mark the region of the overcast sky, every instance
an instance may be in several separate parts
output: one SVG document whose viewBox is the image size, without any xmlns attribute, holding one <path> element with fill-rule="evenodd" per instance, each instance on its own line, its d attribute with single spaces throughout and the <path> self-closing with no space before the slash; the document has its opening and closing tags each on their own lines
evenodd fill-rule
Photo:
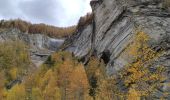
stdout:
<svg viewBox="0 0 170 100">
<path fill-rule="evenodd" d="M 21 18 L 21 19 L 29 21 L 33 23 L 44 23 L 57 26 L 68 26 L 76 24 L 79 18 L 79 17 L 84 15 L 88 12 L 91 12 L 91 9 L 89 4 L 90 0 L 0 0 L 0 19 L 12 19 Z"/>
</svg>

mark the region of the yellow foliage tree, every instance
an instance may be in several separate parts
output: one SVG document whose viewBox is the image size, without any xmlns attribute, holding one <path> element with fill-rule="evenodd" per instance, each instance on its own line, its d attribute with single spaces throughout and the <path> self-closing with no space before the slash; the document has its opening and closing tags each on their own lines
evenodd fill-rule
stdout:
<svg viewBox="0 0 170 100">
<path fill-rule="evenodd" d="M 43 96 L 40 89 L 38 88 L 32 88 L 32 89 L 31 93 L 32 91 L 31 96 L 31 100 L 44 100 L 43 97 Z"/>
<path fill-rule="evenodd" d="M 17 85 L 19 84 L 15 85 L 12 89 L 8 91 L 6 100 L 25 100 L 26 98 L 26 94 L 24 85 Z"/>
<path fill-rule="evenodd" d="M 87 94 L 88 86 L 88 82 L 86 74 L 84 68 L 84 66 L 75 59 L 70 53 L 66 52 L 60 52 L 53 54 L 50 59 L 37 70 L 35 74 L 29 76 L 25 82 L 24 84 L 27 91 L 26 91 L 28 99 L 29 98 L 35 100 L 38 98 L 38 100 L 57 100 L 66 99 L 73 100 L 81 98 L 85 98 L 89 96 Z"/>
<path fill-rule="evenodd" d="M 5 80 L 4 75 L 4 73 L 0 71 L 0 99 L 3 99 L 4 87 Z"/>
<path fill-rule="evenodd" d="M 14 80 L 16 79 L 18 75 L 17 76 L 18 71 L 17 73 L 18 70 L 17 67 L 13 67 L 9 72 L 10 75 L 13 81 Z"/>
<path fill-rule="evenodd" d="M 44 86 L 43 92 L 43 96 L 45 100 L 55 100 L 55 98 L 61 99 L 60 96 L 60 91 L 58 87 L 57 80 L 57 78 L 53 71 L 50 69 L 46 72 L 46 73 L 43 79 L 43 88 Z"/>
<path fill-rule="evenodd" d="M 68 99 L 69 94 L 68 90 L 69 92 L 70 88 L 69 86 L 71 79 L 70 81 L 70 77 L 73 71 L 73 66 L 72 61 L 71 61 L 67 60 L 69 61 L 64 61 L 64 63 L 59 67 L 58 72 L 58 81 L 59 85 L 61 88 L 62 93 L 62 97 L 65 99 Z"/>
<path fill-rule="evenodd" d="M 0 43 L 0 56 L 1 54 L 0 61 L 0 70 L 4 71 L 6 82 L 5 84 L 7 84 L 11 81 L 17 79 L 15 78 L 21 77 L 26 73 L 31 64 L 30 61 L 29 54 L 27 50 L 28 50 L 27 46 L 22 42 L 18 40 L 14 41 L 11 41 Z"/>
<path fill-rule="evenodd" d="M 105 69 L 105 65 L 103 61 L 101 59 L 101 61 L 98 59 L 94 57 L 91 57 L 89 61 L 89 62 L 86 67 L 85 67 L 89 82 L 90 86 L 89 95 L 93 97 L 93 99 L 97 99 L 102 97 L 100 97 L 102 93 L 102 88 L 100 88 L 102 82 L 105 78 L 106 76 Z"/>
<path fill-rule="evenodd" d="M 86 98 L 85 95 L 88 96 L 85 94 L 88 94 L 88 87 L 89 89 L 88 81 L 86 73 L 84 69 L 84 66 L 82 64 L 78 64 L 74 69 L 73 72 L 70 77 L 71 82 L 70 85 L 70 90 L 72 93 L 72 97 L 73 95 L 72 99 L 81 100 Z"/>
<path fill-rule="evenodd" d="M 166 79 L 165 75 L 164 77 L 165 67 L 161 66 L 154 66 L 153 64 L 156 59 L 158 59 L 161 54 L 162 51 L 158 52 L 155 51 L 149 47 L 148 42 L 150 38 L 149 37 L 146 33 L 142 32 L 137 32 L 136 36 L 135 34 L 131 43 L 127 49 L 126 47 L 125 54 L 129 55 L 128 56 L 128 58 L 129 64 L 127 65 L 121 70 L 116 74 L 111 77 L 107 78 L 107 79 L 102 81 L 99 87 L 103 90 L 105 91 L 100 93 L 106 95 L 99 98 L 101 99 L 98 100 L 118 99 L 138 100 L 142 98 L 140 97 L 146 98 L 148 97 L 153 98 L 152 95 L 156 92 L 160 90 L 157 90 L 163 86 L 163 84 L 162 82 L 166 80 Z"/>
<path fill-rule="evenodd" d="M 151 49 L 147 43 L 149 39 L 149 37 L 146 33 L 142 32 L 138 32 L 135 36 L 134 38 L 134 42 L 128 47 L 127 51 L 129 55 L 130 58 L 132 58 L 132 63 L 128 65 L 125 71 L 125 73 L 123 72 L 123 77 L 126 86 L 130 88 L 129 91 L 132 92 L 136 91 L 139 97 L 142 96 L 148 96 L 155 92 L 158 87 L 162 86 L 161 81 L 165 80 L 163 73 L 164 71 L 164 67 L 161 66 L 152 68 L 156 70 L 153 72 L 149 70 L 154 66 L 152 66 L 152 62 L 159 57 L 160 53 L 161 52 L 157 52 Z M 132 86 L 135 86 L 135 88 L 132 88 Z"/>
<path fill-rule="evenodd" d="M 73 25 L 75 26 L 65 27 L 57 27 L 49 25 L 44 24 L 40 23 L 42 24 L 33 24 L 29 22 L 24 21 L 20 19 L 16 19 L 14 20 L 1 20 L 0 23 L 0 28 L 16 28 L 20 30 L 22 32 L 27 32 L 33 34 L 41 33 L 42 34 L 46 34 L 51 37 L 55 37 L 59 38 L 63 37 L 70 36 L 74 33 L 76 32 L 77 28 L 77 26 Z"/>
<path fill-rule="evenodd" d="M 136 89 L 130 88 L 129 92 L 128 90 L 128 95 L 127 100 L 140 100 L 140 93 L 137 92 L 139 91 L 134 90 Z"/>
</svg>

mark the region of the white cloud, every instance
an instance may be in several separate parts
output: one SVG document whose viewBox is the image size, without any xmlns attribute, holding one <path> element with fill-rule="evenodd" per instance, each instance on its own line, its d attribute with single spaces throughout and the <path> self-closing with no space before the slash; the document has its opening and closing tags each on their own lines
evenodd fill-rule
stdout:
<svg viewBox="0 0 170 100">
<path fill-rule="evenodd" d="M 15 0 L 15 3 L 14 0 L 0 0 L 0 19 L 11 19 L 22 18 L 22 19 L 30 21 L 34 23 L 44 23 L 53 25 L 58 26 L 68 26 L 76 24 L 79 19 L 79 17 L 85 15 L 87 12 L 91 12 L 91 9 L 89 4 L 90 0 L 44 0 L 46 1 L 40 0 Z"/>
<path fill-rule="evenodd" d="M 78 20 L 81 16 L 84 16 L 87 12 L 91 12 L 91 8 L 89 4 L 90 0 L 61 0 L 60 3 L 60 5 L 61 3 L 65 11 L 65 15 L 63 19 L 62 17 L 62 23 L 59 25 L 63 26 L 67 24 L 67 25 L 76 24 Z"/>
</svg>

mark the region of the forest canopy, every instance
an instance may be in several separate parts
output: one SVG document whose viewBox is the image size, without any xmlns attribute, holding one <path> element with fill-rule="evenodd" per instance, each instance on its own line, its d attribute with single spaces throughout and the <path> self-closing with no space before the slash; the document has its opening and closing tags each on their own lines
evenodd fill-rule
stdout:
<svg viewBox="0 0 170 100">
<path fill-rule="evenodd" d="M 0 23 L 0 28 L 14 28 L 18 29 L 22 32 L 27 32 L 33 34 L 45 34 L 51 37 L 62 38 L 69 36 L 70 36 L 74 33 L 76 32 L 76 26 L 64 27 L 57 27 L 53 26 L 40 23 L 41 24 L 33 24 L 29 22 L 21 20 L 22 19 L 18 19 L 14 20 L 1 20 Z"/>
</svg>

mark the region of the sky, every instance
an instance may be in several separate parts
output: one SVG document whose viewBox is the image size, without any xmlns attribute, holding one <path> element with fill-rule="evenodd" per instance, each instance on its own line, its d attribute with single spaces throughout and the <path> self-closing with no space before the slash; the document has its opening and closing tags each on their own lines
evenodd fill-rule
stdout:
<svg viewBox="0 0 170 100">
<path fill-rule="evenodd" d="M 78 21 L 81 16 L 86 15 L 86 13 L 91 12 L 91 8 L 89 4 L 90 0 L 0 0 L 0 20 L 3 19 L 7 19 L 5 20 L 11 19 L 15 19 L 19 18 L 33 23 L 43 23 L 47 24 L 52 25 L 63 27 L 69 26 L 77 24 Z"/>
</svg>

